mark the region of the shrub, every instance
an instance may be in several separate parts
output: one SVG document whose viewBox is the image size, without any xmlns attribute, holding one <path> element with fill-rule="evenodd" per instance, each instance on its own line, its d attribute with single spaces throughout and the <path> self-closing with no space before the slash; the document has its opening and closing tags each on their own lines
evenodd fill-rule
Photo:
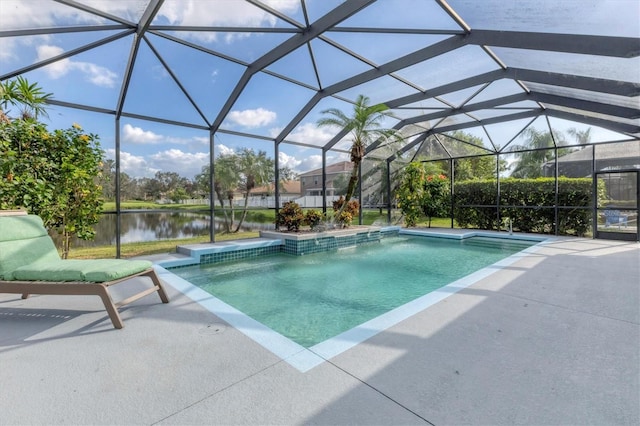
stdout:
<svg viewBox="0 0 640 426">
<path fill-rule="evenodd" d="M 351 224 L 354 217 L 359 214 L 359 210 L 360 206 L 358 200 L 350 200 L 345 208 L 342 213 L 334 218 L 335 222 L 343 227 L 347 227 Z M 342 207 L 345 201 L 341 195 L 338 200 L 333 201 L 333 208 L 334 212 L 338 212 Z"/>
<path fill-rule="evenodd" d="M 311 229 L 312 230 L 316 229 L 316 227 L 320 224 L 324 217 L 322 213 L 316 210 L 312 209 L 309 209 L 305 214 L 305 223 L 309 225 Z"/>
<path fill-rule="evenodd" d="M 298 231 L 300 226 L 305 219 L 304 213 L 298 204 L 292 201 L 284 203 L 282 208 L 277 212 L 275 224 L 279 227 L 285 226 L 288 231 Z"/>
<path fill-rule="evenodd" d="M 352 213 L 346 210 L 343 211 L 343 212 L 339 214 L 336 218 L 336 222 L 346 228 L 347 227 L 352 224 L 353 217 Z"/>
<path fill-rule="evenodd" d="M 521 232 L 546 233 L 555 233 L 555 215 L 556 199 L 554 178 L 520 179 L 505 178 L 500 180 L 500 216 L 510 218 L 513 228 Z M 454 218 L 460 227 L 486 229 L 499 229 L 497 209 L 496 188 L 496 180 L 475 180 L 456 183 L 454 198 Z M 558 182 L 557 206 L 561 208 L 558 215 L 558 233 L 565 235 L 570 234 L 582 236 L 589 230 L 591 219 L 592 195 L 592 180 L 588 178 L 571 178 L 559 177 Z"/>
<path fill-rule="evenodd" d="M 49 132 L 44 124 L 31 119 L 16 119 L 0 123 L 0 209 L 23 207 L 30 213 L 39 215 L 43 220 L 46 228 L 58 232 L 61 236 L 61 256 L 67 258 L 71 245 L 72 237 L 87 240 L 93 239 L 95 235 L 94 225 L 98 222 L 103 203 L 101 198 L 102 188 L 99 183 L 104 152 L 99 148 L 99 136 L 84 132 L 78 123 L 67 129 L 61 129 Z"/>
</svg>

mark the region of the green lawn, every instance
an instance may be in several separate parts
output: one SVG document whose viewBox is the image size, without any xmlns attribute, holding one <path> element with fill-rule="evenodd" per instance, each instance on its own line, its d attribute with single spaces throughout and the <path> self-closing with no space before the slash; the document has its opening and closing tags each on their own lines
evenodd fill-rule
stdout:
<svg viewBox="0 0 640 426">
<path fill-rule="evenodd" d="M 183 245 L 209 242 L 209 236 L 201 236 L 191 238 L 151 241 L 143 242 L 127 243 L 121 245 L 121 257 L 126 258 L 144 255 L 168 253 L 175 253 L 177 245 Z M 72 248 L 69 254 L 69 258 L 81 259 L 86 258 L 111 258 L 115 257 L 115 247 L 111 245 L 107 246 L 87 247 Z M 253 232 L 240 232 L 236 234 L 216 234 L 216 242 L 248 238 L 255 238 L 259 236 L 259 231 Z"/>
</svg>

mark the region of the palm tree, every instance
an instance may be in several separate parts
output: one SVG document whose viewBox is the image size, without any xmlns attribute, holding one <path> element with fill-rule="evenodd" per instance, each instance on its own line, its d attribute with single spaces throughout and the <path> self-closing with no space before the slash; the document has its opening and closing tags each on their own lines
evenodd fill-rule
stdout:
<svg viewBox="0 0 640 426">
<path fill-rule="evenodd" d="M 527 141 L 525 145 L 520 145 L 514 146 L 510 149 L 512 152 L 526 150 L 526 152 L 522 153 L 511 174 L 512 177 L 521 178 L 535 178 L 543 176 L 543 165 L 555 158 L 556 153 L 554 149 L 556 147 L 556 143 L 551 132 L 543 132 L 531 127 L 525 130 L 523 134 Z M 565 139 L 561 132 L 555 132 L 558 147 L 565 145 Z M 568 148 L 562 148 L 557 151 L 558 156 L 562 155 L 570 151 Z"/>
<path fill-rule="evenodd" d="M 35 83 L 31 84 L 24 78 L 20 76 L 13 80 L 9 80 L 4 82 L 0 82 L 0 120 L 7 120 L 7 107 L 11 105 L 20 108 L 20 117 L 24 119 L 33 118 L 37 120 L 39 115 L 47 116 L 45 105 L 52 96 L 52 93 L 46 93 Z"/>
<path fill-rule="evenodd" d="M 244 203 L 243 212 L 234 232 L 238 232 L 247 215 L 248 209 L 248 202 L 251 190 L 257 187 L 264 186 L 270 183 L 274 180 L 275 171 L 274 167 L 275 163 L 273 159 L 267 157 L 266 152 L 260 151 L 256 154 L 252 149 L 244 148 L 237 154 L 237 164 L 240 178 L 239 187 L 243 191 Z"/>
<path fill-rule="evenodd" d="M 365 155 L 367 147 L 376 140 L 381 139 L 388 140 L 400 138 L 399 133 L 394 129 L 382 128 L 382 121 L 389 116 L 388 107 L 383 104 L 369 105 L 370 99 L 363 95 L 358 95 L 353 110 L 352 116 L 348 116 L 335 107 L 322 111 L 325 116 L 317 121 L 318 126 L 329 126 L 342 128 L 350 132 L 352 139 L 352 144 L 350 150 L 350 160 L 353 166 L 347 187 L 344 203 L 334 217 L 339 217 L 347 206 L 354 193 L 358 183 L 358 174 L 360 165 Z"/>
<path fill-rule="evenodd" d="M 570 128 L 566 131 L 570 134 L 569 135 L 573 136 L 580 145 L 585 145 L 590 143 L 591 141 L 591 127 L 588 128 L 584 130 L 578 130 L 575 128 Z"/>
<path fill-rule="evenodd" d="M 237 187 L 238 177 L 238 172 L 236 164 L 237 160 L 235 154 L 229 154 L 225 155 L 219 155 L 214 164 L 214 190 L 222 208 L 225 220 L 225 229 L 227 233 L 230 233 L 233 227 L 234 219 L 234 206 L 233 204 L 234 194 Z M 224 199 L 227 199 L 230 207 L 230 214 L 228 217 L 224 204 Z M 208 186 L 208 170 L 207 172 L 207 188 Z"/>
</svg>

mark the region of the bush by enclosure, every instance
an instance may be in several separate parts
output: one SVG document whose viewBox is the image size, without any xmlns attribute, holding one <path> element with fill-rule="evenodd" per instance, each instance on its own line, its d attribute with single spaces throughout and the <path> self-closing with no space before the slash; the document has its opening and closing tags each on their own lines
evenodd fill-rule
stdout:
<svg viewBox="0 0 640 426">
<path fill-rule="evenodd" d="M 583 236 L 590 229 L 592 214 L 592 178 L 569 178 L 559 177 L 558 182 L 558 192 L 556 201 L 555 178 L 520 179 L 508 178 L 500 179 L 500 219 L 507 218 L 511 220 L 512 228 L 521 232 L 546 233 L 555 233 L 556 213 L 556 205 L 559 209 L 558 220 L 558 233 L 564 235 L 574 235 Z M 500 229 L 497 207 L 497 180 L 476 180 L 455 183 L 454 192 L 454 218 L 462 228 Z"/>
</svg>

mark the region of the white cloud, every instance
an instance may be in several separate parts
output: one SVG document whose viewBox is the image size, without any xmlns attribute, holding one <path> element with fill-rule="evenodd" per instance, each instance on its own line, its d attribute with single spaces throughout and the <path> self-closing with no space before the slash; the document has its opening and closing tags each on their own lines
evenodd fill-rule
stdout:
<svg viewBox="0 0 640 426">
<path fill-rule="evenodd" d="M 118 76 L 116 73 L 104 67 L 92 63 L 84 62 L 77 62 L 71 61 L 72 68 L 83 72 L 86 76 L 89 82 L 97 86 L 111 88 L 115 87 Z"/>
<path fill-rule="evenodd" d="M 241 111 L 231 111 L 228 115 L 229 120 L 237 124 L 247 127 L 253 128 L 267 125 L 273 122 L 277 117 L 276 113 L 262 108 L 252 109 Z"/>
<path fill-rule="evenodd" d="M 98 86 L 111 88 L 116 85 L 117 74 L 106 68 L 89 62 L 75 61 L 67 58 L 55 62 L 43 68 L 51 78 L 56 79 L 60 78 L 72 71 L 79 71 L 84 74 L 87 80 L 91 83 Z M 38 61 L 46 60 L 64 53 L 64 51 L 61 47 L 50 45 L 41 45 L 37 47 L 37 57 Z"/>
<path fill-rule="evenodd" d="M 67 7 L 62 7 L 52 2 L 32 2 L 21 0 L 2 0 L 2 15 L 0 22 L 3 29 L 20 29 L 44 27 L 53 27 L 57 19 L 65 18 L 67 21 L 78 15 L 78 9 Z"/>
<path fill-rule="evenodd" d="M 131 154 L 125 151 L 120 151 L 120 165 L 121 171 L 133 178 L 139 178 L 146 177 L 150 178 L 154 176 L 156 172 L 160 171 L 161 169 L 152 167 L 148 164 L 144 157 Z M 106 149 L 106 157 L 115 160 L 115 149 Z"/>
<path fill-rule="evenodd" d="M 319 146 L 329 141 L 333 137 L 335 133 L 329 132 L 325 128 L 321 128 L 311 123 L 304 123 L 293 130 L 290 134 L 285 137 L 286 140 Z"/>
<path fill-rule="evenodd" d="M 295 171 L 298 171 L 298 166 L 303 163 L 302 162 L 302 161 L 296 158 L 285 153 L 280 151 L 279 154 L 279 164 L 280 168 L 285 168 L 285 167 Z"/>
<path fill-rule="evenodd" d="M 310 155 L 303 158 L 300 165 L 296 170 L 302 173 L 322 168 L 322 155 Z M 349 156 L 344 153 L 335 153 L 331 155 L 328 155 L 326 161 L 327 165 L 329 165 L 344 161 L 349 161 Z"/>
<path fill-rule="evenodd" d="M 298 169 L 302 172 L 306 172 L 312 170 L 318 169 L 322 167 L 322 155 L 311 155 L 309 156 L 305 156 L 301 162 L 301 164 Z"/>
<path fill-rule="evenodd" d="M 209 154 L 200 152 L 196 153 L 185 152 L 177 149 L 170 149 L 147 156 L 134 155 L 125 151 L 121 151 L 120 156 L 120 163 L 121 171 L 133 178 L 154 177 L 158 171 L 169 172 L 175 172 L 182 176 L 192 179 L 197 174 L 201 172 L 203 166 L 209 162 Z M 106 158 L 115 159 L 115 153 L 114 149 L 106 149 Z"/>
<path fill-rule="evenodd" d="M 45 69 L 51 78 L 56 79 L 61 77 L 67 74 L 71 68 L 69 59 L 64 59 L 48 65 Z M 64 51 L 61 47 L 48 45 L 41 45 L 37 47 L 37 57 L 38 61 L 46 60 L 64 53 Z"/>
<path fill-rule="evenodd" d="M 299 4 L 299 0 L 263 0 L 263 3 L 282 12 L 288 13 L 292 13 L 298 10 Z"/>
<path fill-rule="evenodd" d="M 205 145 L 209 145 L 210 140 L 209 137 L 193 137 L 192 141 L 194 141 L 198 144 Z"/>
<path fill-rule="evenodd" d="M 154 22 L 163 21 L 178 25 L 248 27 L 274 27 L 277 21 L 276 17 L 248 3 L 235 0 L 227 1 L 205 2 L 198 0 L 183 0 L 181 1 L 165 2 L 160 9 Z M 1 0 L 0 28 L 7 30 L 56 27 L 62 24 L 67 26 L 80 25 L 92 25 L 100 23 L 111 22 L 99 16 L 60 3 L 47 1 Z M 142 7 L 138 2 L 128 1 L 95 0 L 83 0 L 83 3 L 95 9 L 136 22 L 144 11 L 144 1 Z M 12 40 L 1 40 L 0 59 L 7 60 L 16 58 L 21 46 L 31 42 L 35 37 L 26 37 L 16 42 Z M 295 13 L 300 7 L 300 0 L 270 0 L 264 2 L 284 13 Z M 189 38 L 208 42 L 217 40 L 217 32 L 198 32 L 183 33 Z M 225 33 L 224 41 L 230 43 L 236 39 L 250 37 L 249 33 Z"/>
<path fill-rule="evenodd" d="M 204 165 L 209 163 L 209 154 L 202 152 L 190 153 L 192 152 L 185 152 L 178 149 L 171 149 L 159 152 L 149 157 L 153 165 L 164 171 L 175 172 L 182 176 L 192 178 L 197 174 L 201 172 Z"/>
<path fill-rule="evenodd" d="M 123 127 L 123 137 L 124 141 L 136 144 L 152 144 L 159 143 L 163 140 L 163 136 L 157 134 L 151 131 L 146 131 L 139 127 L 135 127 L 127 123 Z"/>
<path fill-rule="evenodd" d="M 215 149 L 217 153 L 217 155 L 223 155 L 221 156 L 233 154 L 235 152 L 234 149 L 222 144 L 215 144 Z"/>
<path fill-rule="evenodd" d="M 275 26 L 277 21 L 276 17 L 246 2 L 234 1 L 203 2 L 198 0 L 185 0 L 178 2 L 166 2 L 160 10 L 155 22 L 164 17 L 170 24 L 179 25 L 202 26 L 256 27 Z M 296 11 L 299 7 L 299 0 L 272 0 L 264 3 L 277 6 L 278 10 L 289 13 Z M 217 40 L 217 32 L 191 32 L 185 34 L 190 38 L 209 42 Z M 238 38 L 247 37 L 247 34 L 238 34 L 226 33 L 225 42 L 229 43 Z"/>
</svg>

